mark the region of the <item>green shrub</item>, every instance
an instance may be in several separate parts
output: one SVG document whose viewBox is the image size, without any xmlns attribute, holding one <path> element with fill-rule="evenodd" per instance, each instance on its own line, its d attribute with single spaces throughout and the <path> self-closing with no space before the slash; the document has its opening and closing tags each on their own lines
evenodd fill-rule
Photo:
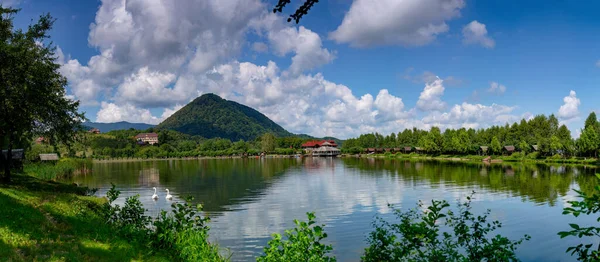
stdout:
<svg viewBox="0 0 600 262">
<path fill-rule="evenodd" d="M 151 246 L 156 249 L 161 249 L 171 253 L 183 261 L 223 261 L 227 260 L 220 254 L 219 246 L 208 241 L 208 234 L 209 228 L 207 224 L 210 220 L 208 217 L 203 217 L 197 214 L 202 210 L 202 205 L 193 206 L 190 202 L 194 199 L 189 196 L 183 204 L 179 203 L 172 203 L 173 215 L 169 214 L 165 211 L 161 211 L 160 216 L 153 222 L 154 230 L 151 235 Z"/>
<path fill-rule="evenodd" d="M 565 252 L 571 252 L 571 256 L 577 254 L 578 260 L 583 261 L 600 261 L 600 244 L 597 244 L 597 238 L 600 234 L 600 227 L 596 226 L 583 227 L 573 223 L 569 225 L 572 230 L 559 232 L 558 235 L 562 238 L 573 236 L 580 238 L 587 237 L 590 241 L 587 243 L 582 243 L 576 246 L 569 247 Z M 575 190 L 579 195 L 580 201 L 567 201 L 572 206 L 564 208 L 563 214 L 569 214 L 577 217 L 582 214 L 590 215 L 600 212 L 600 186 L 596 186 L 594 189 L 594 193 L 590 195 L 579 190 Z M 596 177 L 600 178 L 600 174 L 596 174 Z"/>
<path fill-rule="evenodd" d="M 445 201 L 432 200 L 432 205 L 421 211 L 414 209 L 405 212 L 395 209 L 395 213 L 399 221 L 399 224 L 391 224 L 380 218 L 375 221 L 374 225 L 375 229 L 368 237 L 369 247 L 367 247 L 362 258 L 363 261 L 509 261 L 517 261 L 515 253 L 517 246 L 525 240 L 529 240 L 529 236 L 525 235 L 522 239 L 514 241 L 502 236 L 489 237 L 488 234 L 502 226 L 499 221 L 487 222 L 489 210 L 481 215 L 475 216 L 471 211 L 471 197 L 467 197 L 467 201 L 458 205 L 458 212 L 444 211 L 450 205 Z M 443 232 L 440 227 L 443 223 L 448 229 Z M 419 202 L 419 208 L 424 209 L 423 204 Z"/>
<path fill-rule="evenodd" d="M 527 157 L 525 158 L 530 159 L 538 159 L 539 155 L 539 152 L 534 152 L 527 154 Z"/>
<path fill-rule="evenodd" d="M 511 158 L 516 159 L 522 159 L 524 156 L 525 155 L 521 152 L 515 152 L 511 154 Z"/>
<path fill-rule="evenodd" d="M 286 261 L 336 261 L 335 257 L 327 256 L 332 250 L 332 245 L 325 245 L 320 242 L 328 236 L 323 229 L 324 225 L 315 225 L 315 217 L 314 213 L 307 213 L 308 218 L 308 222 L 294 220 L 296 227 L 291 230 L 286 230 L 284 234 L 287 240 L 284 240 L 280 234 L 273 234 L 272 238 L 264 249 L 265 254 L 257 258 L 258 262 Z"/>
</svg>

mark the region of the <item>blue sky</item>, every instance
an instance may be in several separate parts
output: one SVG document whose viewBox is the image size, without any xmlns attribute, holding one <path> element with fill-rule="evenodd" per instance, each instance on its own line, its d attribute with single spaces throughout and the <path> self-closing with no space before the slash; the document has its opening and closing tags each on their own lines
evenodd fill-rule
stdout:
<svg viewBox="0 0 600 262">
<path fill-rule="evenodd" d="M 344 138 L 367 132 L 389 133 L 412 127 L 483 127 L 511 122 L 537 114 L 556 114 L 576 135 L 588 113 L 600 109 L 598 104 L 600 76 L 600 22 L 595 11 L 600 9 L 598 1 L 529 1 L 383 0 L 376 3 L 366 0 L 321 0 L 298 25 L 285 22 L 285 16 L 293 11 L 298 1 L 293 1 L 283 14 L 273 15 L 270 10 L 276 1 L 247 0 L 131 1 L 114 0 L 84 1 L 0 0 L 23 9 L 14 20 L 21 28 L 46 11 L 58 19 L 51 37 L 62 53 L 63 72 L 69 79 L 69 96 L 82 102 L 82 109 L 91 121 L 121 121 L 157 123 L 202 93 L 213 92 L 257 109 L 290 131 L 318 136 L 332 135 Z"/>
</svg>

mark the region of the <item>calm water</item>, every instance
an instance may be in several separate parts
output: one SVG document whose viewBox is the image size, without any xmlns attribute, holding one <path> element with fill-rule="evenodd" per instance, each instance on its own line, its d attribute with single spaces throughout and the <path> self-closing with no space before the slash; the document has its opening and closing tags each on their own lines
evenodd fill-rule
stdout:
<svg viewBox="0 0 600 262">
<path fill-rule="evenodd" d="M 166 187 L 175 196 L 174 201 L 181 201 L 181 196 L 192 195 L 197 202 L 204 204 L 205 210 L 211 218 L 211 238 L 232 251 L 234 260 L 248 261 L 259 255 L 272 233 L 293 227 L 293 219 L 306 219 L 305 212 L 315 211 L 319 223 L 325 223 L 329 238 L 339 261 L 358 261 L 366 243 L 366 236 L 372 230 L 371 223 L 375 215 L 391 218 L 388 202 L 399 208 L 414 208 L 418 200 L 445 199 L 453 203 L 476 190 L 474 208 L 476 212 L 492 209 L 491 218 L 502 221 L 504 226 L 499 233 L 515 239 L 526 233 L 533 237 L 519 248 L 518 255 L 524 261 L 573 261 L 572 257 L 564 252 L 567 247 L 579 243 L 577 239 L 559 239 L 556 232 L 569 229 L 568 223 L 576 222 L 571 217 L 560 215 L 567 201 L 576 199 L 574 189 L 590 190 L 596 185 L 595 170 L 587 168 L 538 165 L 493 165 L 429 162 L 417 162 L 371 159 L 308 159 L 238 159 L 178 160 L 147 162 L 103 163 L 94 164 L 94 173 L 74 180 L 90 187 L 99 188 L 98 195 L 104 195 L 112 182 L 122 191 L 120 202 L 127 196 L 139 194 L 150 215 L 156 216 L 160 209 L 170 209 L 170 203 L 164 199 Z M 152 187 L 157 187 L 160 198 L 156 201 L 151 201 Z M 581 224 L 592 223 L 595 218 L 585 217 L 576 221 Z"/>
</svg>

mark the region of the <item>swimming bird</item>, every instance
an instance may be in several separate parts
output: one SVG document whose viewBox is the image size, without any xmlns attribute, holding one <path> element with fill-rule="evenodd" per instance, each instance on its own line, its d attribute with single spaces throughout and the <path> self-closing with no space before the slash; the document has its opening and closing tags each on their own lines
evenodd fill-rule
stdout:
<svg viewBox="0 0 600 262">
<path fill-rule="evenodd" d="M 169 189 L 166 189 L 167 193 L 166 197 L 164 197 L 168 200 L 172 200 L 173 196 L 169 193 Z"/>
<path fill-rule="evenodd" d="M 152 198 L 153 200 L 157 200 L 158 199 L 158 195 L 156 194 L 157 190 L 156 187 L 153 187 L 154 191 L 154 195 L 153 193 Z"/>
</svg>

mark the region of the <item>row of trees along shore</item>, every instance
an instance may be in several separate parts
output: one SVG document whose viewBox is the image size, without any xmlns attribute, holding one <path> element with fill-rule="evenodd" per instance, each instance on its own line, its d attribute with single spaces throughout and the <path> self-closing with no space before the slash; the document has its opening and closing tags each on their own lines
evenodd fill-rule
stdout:
<svg viewBox="0 0 600 262">
<path fill-rule="evenodd" d="M 570 131 L 564 124 L 560 125 L 558 119 L 553 115 L 548 116 L 538 115 L 528 120 L 523 119 L 510 125 L 494 126 L 483 129 L 462 128 L 458 129 L 447 129 L 443 132 L 437 127 L 433 127 L 428 131 L 415 128 L 402 131 L 385 136 L 378 133 L 361 135 L 358 137 L 345 140 L 343 144 L 343 153 L 361 153 L 366 148 L 401 148 L 407 146 L 420 147 L 426 152 L 432 154 L 476 154 L 481 146 L 488 146 L 488 154 L 500 154 L 503 146 L 515 146 L 516 150 L 525 153 L 531 153 L 533 150 L 532 146 L 537 145 L 540 156 L 556 155 L 590 157 L 596 157 L 600 148 L 600 124 L 595 113 L 591 112 L 587 119 L 578 139 L 573 139 Z"/>
</svg>

